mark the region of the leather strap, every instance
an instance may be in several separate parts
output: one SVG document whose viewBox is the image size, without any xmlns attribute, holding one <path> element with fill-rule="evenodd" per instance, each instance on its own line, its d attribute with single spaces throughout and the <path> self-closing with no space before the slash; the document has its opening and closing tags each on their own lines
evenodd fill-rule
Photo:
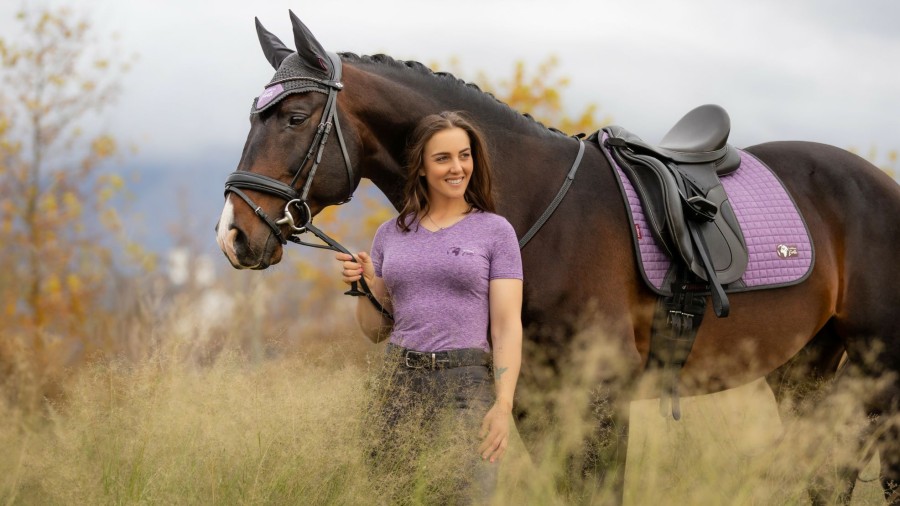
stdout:
<svg viewBox="0 0 900 506">
<path fill-rule="evenodd" d="M 301 198 L 299 193 L 292 187 L 276 179 L 264 175 L 246 171 L 230 173 L 226 180 L 226 196 L 229 191 L 235 191 L 237 187 L 276 195 L 288 201 Z M 251 204 L 251 208 L 256 206 Z"/>
<path fill-rule="evenodd" d="M 521 251 L 524 247 L 541 228 L 554 212 L 566 194 L 573 181 L 582 159 L 585 147 L 583 140 L 579 138 L 579 150 L 574 162 L 562 186 L 555 197 L 544 212 L 529 230 L 519 241 L 519 247 Z"/>
<path fill-rule="evenodd" d="M 261 206 L 256 205 L 244 192 L 237 188 L 231 187 L 228 191 L 233 192 L 246 202 L 263 221 L 269 226 L 273 233 L 282 245 L 286 244 L 286 240 L 283 235 L 279 226 L 262 210 Z"/>
<path fill-rule="evenodd" d="M 391 357 L 397 356 L 401 367 L 409 369 L 427 369 L 432 370 L 471 366 L 488 366 L 492 363 L 491 354 L 481 349 L 473 348 L 450 350 L 435 352 L 422 352 L 401 347 L 388 343 L 386 350 L 386 354 Z"/>
<path fill-rule="evenodd" d="M 718 278 L 714 267 L 709 257 L 708 248 L 703 235 L 696 230 L 697 225 L 695 224 L 688 227 L 693 238 L 697 245 L 697 249 L 707 274 L 707 280 L 710 289 L 714 310 L 718 318 L 727 317 L 730 311 L 730 305 L 726 294 Z"/>
</svg>

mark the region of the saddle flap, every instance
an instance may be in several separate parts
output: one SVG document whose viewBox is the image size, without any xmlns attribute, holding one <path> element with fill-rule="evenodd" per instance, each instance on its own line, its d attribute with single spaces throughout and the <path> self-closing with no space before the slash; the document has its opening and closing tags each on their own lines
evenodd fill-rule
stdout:
<svg viewBox="0 0 900 506">
<path fill-rule="evenodd" d="M 619 127 L 604 129 L 608 136 L 606 144 L 619 166 L 632 182 L 639 196 L 653 235 L 671 257 L 679 260 L 701 280 L 721 285 L 739 280 L 747 267 L 749 256 L 741 228 L 720 181 L 716 163 L 727 156 L 703 163 L 677 163 L 670 158 L 658 155 L 657 151 L 626 130 Z M 708 113 L 721 118 L 722 108 L 698 108 L 686 117 L 694 121 Z M 722 141 L 722 149 L 727 153 L 729 146 Z M 676 132 L 686 132 L 683 128 L 672 128 Z"/>
</svg>

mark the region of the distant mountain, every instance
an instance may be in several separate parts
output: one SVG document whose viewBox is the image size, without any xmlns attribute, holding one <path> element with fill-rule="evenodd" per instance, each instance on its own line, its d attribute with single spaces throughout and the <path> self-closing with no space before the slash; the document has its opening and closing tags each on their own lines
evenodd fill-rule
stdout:
<svg viewBox="0 0 900 506">
<path fill-rule="evenodd" d="M 224 181 L 237 161 L 231 157 L 214 154 L 198 162 L 175 160 L 153 161 L 140 161 L 122 168 L 130 195 L 122 204 L 121 213 L 128 227 L 129 237 L 155 252 L 169 251 L 180 240 L 188 238 L 202 250 L 208 249 L 217 250 L 213 231 L 222 210 Z"/>
<path fill-rule="evenodd" d="M 227 175 L 233 171 L 237 163 L 237 157 L 230 153 L 213 151 L 196 160 L 161 160 L 155 161 L 139 160 L 120 169 L 129 183 L 127 187 L 132 196 L 121 203 L 120 211 L 131 239 L 138 242 L 151 251 L 162 254 L 170 251 L 176 246 L 190 245 L 193 251 L 211 253 L 217 256 L 221 254 L 215 240 L 214 228 L 220 216 L 224 201 L 224 183 Z M 386 200 L 372 185 L 367 185 L 354 195 L 354 200 L 342 207 L 340 215 L 344 221 L 362 221 L 367 211 L 363 204 L 364 197 L 382 200 L 386 205 Z"/>
</svg>

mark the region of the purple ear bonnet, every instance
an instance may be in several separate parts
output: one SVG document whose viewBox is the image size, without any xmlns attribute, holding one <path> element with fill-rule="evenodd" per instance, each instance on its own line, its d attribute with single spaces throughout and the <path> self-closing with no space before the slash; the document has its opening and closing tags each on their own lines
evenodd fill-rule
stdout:
<svg viewBox="0 0 900 506">
<path fill-rule="evenodd" d="M 278 69 L 259 97 L 256 98 L 251 109 L 251 113 L 258 113 L 263 111 L 292 93 L 303 93 L 312 91 L 327 94 L 329 89 L 321 84 L 321 74 L 315 76 L 301 63 L 301 59 L 298 53 L 292 53 L 283 60 Z"/>
</svg>

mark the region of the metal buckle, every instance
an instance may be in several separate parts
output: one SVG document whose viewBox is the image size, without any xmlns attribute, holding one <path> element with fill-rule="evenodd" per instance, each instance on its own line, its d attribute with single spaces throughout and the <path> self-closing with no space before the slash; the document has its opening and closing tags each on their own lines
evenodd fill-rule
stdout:
<svg viewBox="0 0 900 506">
<path fill-rule="evenodd" d="M 436 369 L 440 365 L 448 365 L 452 362 L 449 358 L 443 359 L 437 359 L 437 352 L 427 353 L 408 350 L 404 352 L 405 366 L 411 369 L 420 369 L 429 367 L 428 361 L 430 360 L 430 369 Z M 410 363 L 411 358 L 415 359 L 414 362 L 416 365 Z"/>
<path fill-rule="evenodd" d="M 288 225 L 291 229 L 293 233 L 301 233 L 306 230 L 306 226 L 311 220 L 311 212 L 308 205 L 305 201 L 298 199 L 288 201 L 284 210 L 285 216 L 275 222 L 277 225 Z M 294 217 L 290 211 L 291 205 L 296 205 L 301 211 L 305 213 L 302 217 L 306 220 L 302 226 L 297 227 Z"/>
<path fill-rule="evenodd" d="M 679 332 L 680 332 L 692 329 L 694 315 L 692 314 L 676 310 L 671 310 L 668 312 L 667 323 L 674 329 Z"/>
<path fill-rule="evenodd" d="M 408 368 L 413 369 L 420 369 L 424 367 L 424 365 L 414 365 L 410 364 L 410 358 L 414 355 L 420 358 L 425 356 L 425 353 L 418 352 L 410 350 L 406 350 L 408 351 L 404 352 L 405 364 Z M 418 363 L 421 364 L 421 362 Z"/>
</svg>

